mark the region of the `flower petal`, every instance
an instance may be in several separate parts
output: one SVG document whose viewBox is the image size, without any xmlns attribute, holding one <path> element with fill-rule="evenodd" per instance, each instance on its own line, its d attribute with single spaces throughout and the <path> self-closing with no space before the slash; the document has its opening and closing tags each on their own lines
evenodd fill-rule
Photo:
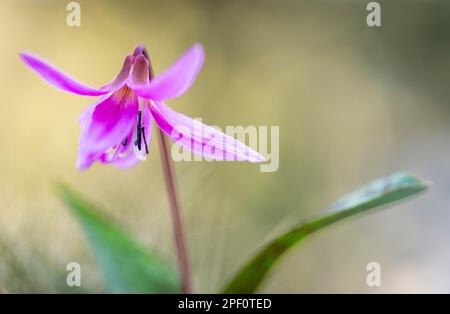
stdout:
<svg viewBox="0 0 450 314">
<path fill-rule="evenodd" d="M 105 158 L 104 154 L 108 149 L 116 147 L 123 142 L 132 131 L 136 124 L 136 120 L 138 109 L 138 100 L 135 94 L 127 88 L 123 88 L 101 101 L 94 107 L 88 107 L 80 118 L 80 122 L 82 127 L 82 134 L 80 138 L 77 167 L 80 170 L 86 169 L 94 162 L 102 157 Z"/>
<path fill-rule="evenodd" d="M 130 136 L 130 143 L 129 147 L 123 149 L 120 155 L 117 155 L 117 157 L 113 162 L 117 167 L 123 169 L 132 167 L 140 161 L 137 154 L 147 154 L 146 150 L 149 150 L 150 145 L 152 136 L 152 117 L 149 109 L 146 105 L 143 109 L 142 118 L 142 127 L 144 127 L 145 142 L 142 142 L 141 151 L 137 153 L 134 149 L 137 138 L 136 125 L 134 128 L 132 136 Z"/>
<path fill-rule="evenodd" d="M 113 93 L 114 92 L 107 93 L 109 94 L 104 95 L 97 100 L 92 104 L 88 106 L 83 110 L 78 119 L 78 121 L 82 129 L 83 130 L 87 128 L 90 124 L 93 111 L 94 111 L 97 106 L 98 105 L 103 102 L 110 97 Z"/>
<path fill-rule="evenodd" d="M 141 85 L 144 86 L 149 84 L 149 62 L 144 55 L 140 55 L 136 57 L 135 57 L 128 84 L 132 89 L 134 87 L 132 86 L 137 86 Z"/>
<path fill-rule="evenodd" d="M 66 74 L 62 72 L 39 57 L 28 53 L 21 53 L 20 56 L 23 61 L 27 65 L 51 85 L 66 91 L 81 95 L 96 96 L 103 95 L 123 85 L 128 77 L 129 72 L 131 68 L 132 60 L 126 59 L 122 71 L 113 82 L 100 89 L 94 88 L 83 84 Z M 127 71 L 127 66 L 128 68 L 128 74 Z"/>
<path fill-rule="evenodd" d="M 114 80 L 110 83 L 100 88 L 100 90 L 105 91 L 103 90 L 112 91 L 119 89 L 124 86 L 129 78 L 130 74 L 133 64 L 134 60 L 134 56 L 127 56 L 124 61 L 122 67 L 120 71 Z"/>
<path fill-rule="evenodd" d="M 133 166 L 139 161 L 133 152 L 133 137 L 135 137 L 135 131 L 132 131 L 126 139 L 126 141 L 118 144 L 113 153 L 104 153 L 100 156 L 99 161 L 104 164 L 113 163 L 120 168 L 128 168 Z"/>
<path fill-rule="evenodd" d="M 232 137 L 225 134 L 200 122 L 174 111 L 161 102 L 154 102 L 150 108 L 153 116 L 159 128 L 175 141 L 180 143 L 183 147 L 196 154 L 201 155 L 209 159 L 218 160 L 238 160 L 254 162 L 261 162 L 266 160 L 263 156 Z"/>
<path fill-rule="evenodd" d="M 204 50 L 202 44 L 195 44 L 186 52 L 171 66 L 165 71 L 158 76 L 151 80 L 149 84 L 137 84 L 132 87 L 136 92 L 136 93 L 142 97 L 154 100 L 163 100 L 178 97 L 187 91 L 194 82 L 203 65 L 204 59 Z"/>
<path fill-rule="evenodd" d="M 121 169 L 125 169 L 130 168 L 136 165 L 139 161 L 139 160 L 133 152 L 131 152 L 124 156 L 125 157 L 115 159 L 113 163 L 119 168 Z"/>
</svg>

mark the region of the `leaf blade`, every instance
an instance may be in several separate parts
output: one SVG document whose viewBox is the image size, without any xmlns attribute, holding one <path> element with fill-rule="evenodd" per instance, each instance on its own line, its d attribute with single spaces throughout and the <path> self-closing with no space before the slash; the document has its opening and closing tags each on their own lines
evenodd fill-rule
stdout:
<svg viewBox="0 0 450 314">
<path fill-rule="evenodd" d="M 378 179 L 344 196 L 335 203 L 324 213 L 318 217 L 312 218 L 300 223 L 292 229 L 279 236 L 267 244 L 254 255 L 237 273 L 224 288 L 223 293 L 251 293 L 255 292 L 268 272 L 282 255 L 294 245 L 305 238 L 312 233 L 341 220 L 364 212 L 376 208 L 380 208 L 385 205 L 399 201 L 405 198 L 410 197 L 426 190 L 428 186 L 424 181 L 404 173 L 396 173 L 388 177 Z"/>
<path fill-rule="evenodd" d="M 122 230 L 111 224 L 108 219 L 99 214 L 95 206 L 82 198 L 65 186 L 60 185 L 58 190 L 61 200 L 70 208 L 81 224 L 103 274 L 108 291 L 115 293 L 180 293 L 181 289 L 178 274 L 148 251 Z"/>
</svg>

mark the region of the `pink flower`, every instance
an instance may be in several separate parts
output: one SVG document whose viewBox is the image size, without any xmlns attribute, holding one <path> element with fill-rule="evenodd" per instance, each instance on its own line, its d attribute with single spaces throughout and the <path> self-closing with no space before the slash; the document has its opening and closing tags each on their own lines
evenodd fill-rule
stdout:
<svg viewBox="0 0 450 314">
<path fill-rule="evenodd" d="M 204 62 L 204 51 L 201 44 L 195 44 L 188 50 L 170 67 L 158 76 L 154 77 L 148 56 L 144 47 L 140 45 L 136 47 L 133 54 L 127 56 L 117 77 L 110 83 L 100 88 L 94 88 L 83 84 L 68 76 L 38 57 L 27 53 L 21 53 L 22 60 L 50 84 L 66 91 L 85 96 L 102 96 L 98 100 L 83 111 L 79 119 L 81 127 L 77 165 L 77 169 L 82 170 L 89 168 L 96 160 L 102 163 L 112 163 L 121 168 L 131 167 L 148 155 L 152 132 L 153 119 L 159 128 L 175 141 L 180 143 L 184 148 L 208 158 L 218 160 L 243 160 L 253 162 L 260 162 L 265 160 L 263 156 L 231 137 L 171 109 L 162 101 L 180 96 L 188 90 L 194 82 Z"/>
</svg>

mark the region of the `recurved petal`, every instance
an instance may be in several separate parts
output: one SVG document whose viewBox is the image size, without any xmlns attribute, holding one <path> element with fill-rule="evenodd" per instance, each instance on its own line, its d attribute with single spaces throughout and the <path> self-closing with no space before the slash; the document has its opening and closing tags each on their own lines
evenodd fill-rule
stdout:
<svg viewBox="0 0 450 314">
<path fill-rule="evenodd" d="M 135 58 L 129 79 L 128 84 L 132 89 L 136 86 L 147 86 L 149 83 L 149 62 L 144 55 L 140 55 L 136 57 Z"/>
<path fill-rule="evenodd" d="M 99 89 L 88 86 L 81 83 L 76 80 L 68 75 L 59 70 L 42 59 L 32 54 L 28 53 L 21 53 L 20 56 L 24 63 L 28 66 L 50 84 L 56 87 L 66 91 L 81 95 L 96 96 L 102 95 L 107 93 L 111 90 L 105 89 Z"/>
<path fill-rule="evenodd" d="M 122 67 L 120 71 L 114 80 L 108 84 L 102 87 L 101 86 L 101 90 L 112 91 L 116 90 L 124 86 L 129 78 L 133 64 L 134 60 L 134 56 L 127 56 L 124 61 Z"/>
<path fill-rule="evenodd" d="M 161 102 L 155 102 L 150 106 L 152 115 L 159 128 L 175 141 L 180 143 L 183 147 L 196 154 L 201 155 L 209 159 L 218 160 L 234 160 L 254 162 L 262 162 L 266 159 L 260 154 L 234 138 L 223 133 L 198 121 L 188 117 L 173 110 Z"/>
<path fill-rule="evenodd" d="M 151 80 L 149 84 L 137 84 L 133 85 L 133 89 L 142 97 L 154 100 L 163 100 L 177 97 L 183 94 L 191 87 L 203 65 L 204 59 L 204 50 L 202 44 L 195 44 L 180 57 L 177 61 L 161 74 Z"/>
</svg>

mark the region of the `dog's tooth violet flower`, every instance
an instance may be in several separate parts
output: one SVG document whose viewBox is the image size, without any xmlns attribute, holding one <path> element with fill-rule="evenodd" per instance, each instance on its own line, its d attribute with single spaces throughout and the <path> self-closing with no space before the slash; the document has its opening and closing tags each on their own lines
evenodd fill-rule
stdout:
<svg viewBox="0 0 450 314">
<path fill-rule="evenodd" d="M 102 96 L 99 100 L 85 109 L 79 119 L 81 130 L 77 166 L 79 170 L 87 169 L 96 161 L 103 163 L 113 163 L 119 167 L 126 168 L 134 165 L 140 160 L 144 160 L 148 154 L 152 133 L 152 125 L 153 119 L 162 131 L 185 148 L 193 152 L 215 160 L 243 160 L 253 162 L 260 162 L 265 160 L 263 156 L 231 137 L 171 109 L 162 102 L 165 100 L 180 96 L 191 87 L 204 62 L 204 51 L 202 45 L 196 43 L 188 50 L 170 67 L 158 76 L 153 75 L 148 55 L 144 47 L 140 45 L 136 47 L 133 54 L 126 57 L 121 70 L 112 82 L 100 88 L 94 88 L 83 84 L 63 73 L 37 56 L 27 53 L 20 54 L 23 61 L 51 85 L 72 93 L 88 96 Z"/>
</svg>

